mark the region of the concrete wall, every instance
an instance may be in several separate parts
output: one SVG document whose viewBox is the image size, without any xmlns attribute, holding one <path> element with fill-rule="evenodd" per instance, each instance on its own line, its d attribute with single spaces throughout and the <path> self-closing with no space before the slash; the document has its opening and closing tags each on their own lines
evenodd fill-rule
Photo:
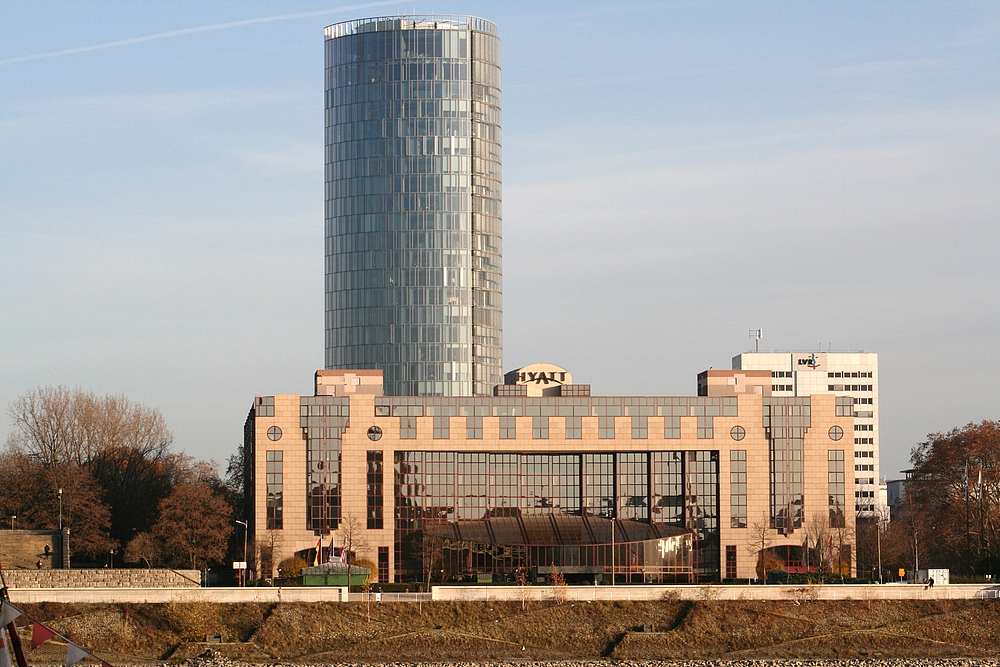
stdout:
<svg viewBox="0 0 1000 667">
<path fill-rule="evenodd" d="M 60 540 L 58 531 L 32 530 L 0 530 L 0 562 L 6 570 L 27 569 L 48 569 L 60 567 Z"/>
<path fill-rule="evenodd" d="M 743 586 L 701 585 L 697 586 L 572 586 L 562 587 L 540 586 L 509 587 L 487 586 L 436 586 L 432 588 L 432 600 L 437 601 L 507 601 L 542 600 L 589 601 L 603 600 L 634 601 L 673 599 L 692 600 L 897 600 L 932 599 L 1000 599 L 1000 585 L 958 585 L 927 587 L 919 585 L 791 585 Z"/>
<path fill-rule="evenodd" d="M 105 569 L 80 569 L 4 570 L 4 576 L 9 589 L 38 589 L 135 588 L 143 589 L 158 588 L 200 588 L 201 576 L 199 570 L 137 569 Z"/>
</svg>

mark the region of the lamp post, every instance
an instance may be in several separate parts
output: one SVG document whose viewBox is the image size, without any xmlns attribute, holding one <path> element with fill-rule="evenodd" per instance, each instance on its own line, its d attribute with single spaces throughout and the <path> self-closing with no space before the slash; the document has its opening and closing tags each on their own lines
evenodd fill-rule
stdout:
<svg viewBox="0 0 1000 667">
<path fill-rule="evenodd" d="M 59 505 L 59 528 L 61 532 L 63 526 L 62 505 L 63 493 L 63 489 L 59 487 L 58 491 Z"/>
<path fill-rule="evenodd" d="M 613 513 L 610 518 L 611 526 L 611 542 L 612 546 L 611 561 L 611 585 L 615 586 L 615 571 L 616 549 L 615 539 L 616 525 L 616 517 Z"/>
<path fill-rule="evenodd" d="M 244 527 L 244 567 L 241 571 L 240 578 L 240 583 L 241 587 L 245 587 L 245 583 L 247 560 L 247 550 L 248 530 L 248 526 L 247 522 L 239 520 L 234 521 Z"/>
<path fill-rule="evenodd" d="M 15 525 L 16 515 L 11 515 L 11 529 L 12 531 L 15 529 Z"/>
</svg>

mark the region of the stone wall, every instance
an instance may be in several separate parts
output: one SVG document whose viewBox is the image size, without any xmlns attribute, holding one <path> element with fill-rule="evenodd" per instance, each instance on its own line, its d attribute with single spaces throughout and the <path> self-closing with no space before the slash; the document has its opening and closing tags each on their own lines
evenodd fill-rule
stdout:
<svg viewBox="0 0 1000 667">
<path fill-rule="evenodd" d="M 4 570 L 4 575 L 9 589 L 32 589 L 36 588 L 59 589 L 96 588 L 196 588 L 200 586 L 200 571 L 194 570 L 147 569 L 143 568 L 127 569 L 104 569 L 34 569 Z"/>
</svg>

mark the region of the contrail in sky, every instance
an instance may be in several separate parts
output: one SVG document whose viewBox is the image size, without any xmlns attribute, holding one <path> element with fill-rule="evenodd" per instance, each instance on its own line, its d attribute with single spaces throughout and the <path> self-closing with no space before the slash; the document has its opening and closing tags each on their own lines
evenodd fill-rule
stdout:
<svg viewBox="0 0 1000 667">
<path fill-rule="evenodd" d="M 46 53 L 29 55 L 0 60 L 1 65 L 88 52 L 185 35 L 226 29 L 256 24 L 310 17 L 396 4 L 400 4 L 407 0 L 384 0 L 384 1 L 353 5 L 331 9 L 257 18 L 182 29 L 99 44 Z"/>
</svg>

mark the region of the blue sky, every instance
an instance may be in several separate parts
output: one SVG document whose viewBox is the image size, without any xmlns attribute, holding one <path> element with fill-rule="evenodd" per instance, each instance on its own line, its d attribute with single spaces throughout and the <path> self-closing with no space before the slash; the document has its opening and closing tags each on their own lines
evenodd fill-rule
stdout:
<svg viewBox="0 0 1000 667">
<path fill-rule="evenodd" d="M 61 384 L 128 396 L 162 410 L 182 451 L 222 462 L 237 446 L 254 394 L 310 393 L 313 370 L 322 367 L 323 27 L 338 20 L 401 13 L 475 14 L 497 22 L 503 42 L 505 369 L 543 360 L 565 366 L 600 394 L 693 395 L 699 370 L 730 367 L 730 357 L 749 348 L 748 329 L 763 327 L 762 349 L 861 349 L 880 353 L 882 472 L 893 477 L 925 434 L 1000 415 L 1000 219 L 1000 4 L 954 2 L 796 3 L 639 2 L 635 3 L 9 2 L 0 3 L 0 405 L 36 386 Z M 7 414 L 0 416 L 0 440 L 11 430 Z"/>
</svg>

